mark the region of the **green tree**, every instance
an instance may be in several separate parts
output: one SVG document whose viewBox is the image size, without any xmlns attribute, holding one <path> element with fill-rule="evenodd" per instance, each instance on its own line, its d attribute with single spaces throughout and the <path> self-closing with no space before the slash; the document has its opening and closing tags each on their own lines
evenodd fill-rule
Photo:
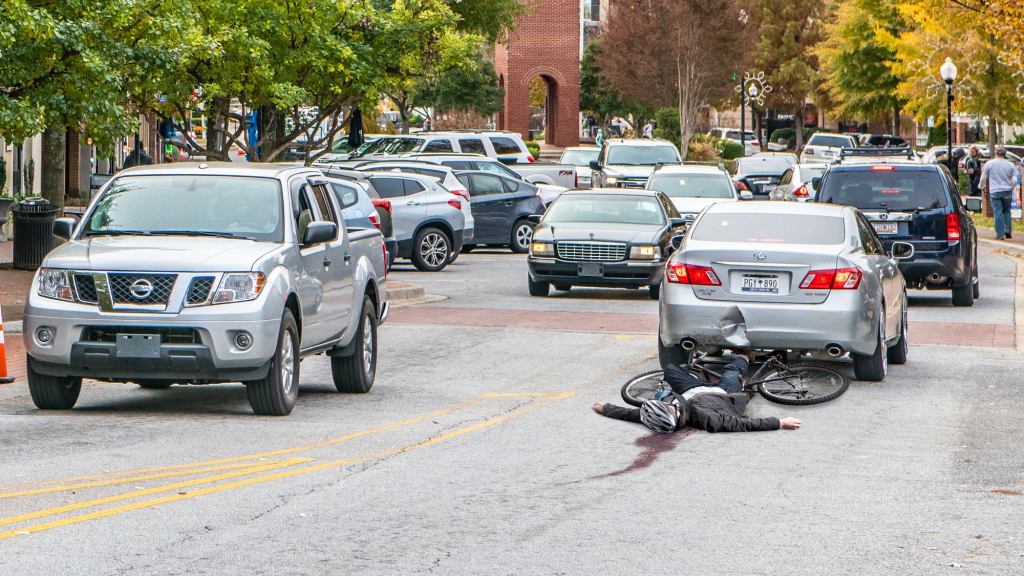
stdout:
<svg viewBox="0 0 1024 576">
<path fill-rule="evenodd" d="M 498 77 L 492 61 L 486 58 L 481 48 L 477 48 L 470 57 L 464 60 L 458 65 L 442 73 L 433 74 L 418 86 L 412 97 L 417 107 L 448 110 L 473 112 L 482 116 L 489 116 L 502 110 L 504 103 L 504 90 L 498 85 Z"/>
<path fill-rule="evenodd" d="M 624 100 L 602 75 L 602 71 L 598 61 L 598 55 L 601 50 L 601 42 L 598 38 L 585 46 L 580 66 L 580 106 L 581 110 L 594 116 L 599 126 L 606 127 L 614 116 L 625 116 L 642 107 L 638 104 Z"/>
</svg>

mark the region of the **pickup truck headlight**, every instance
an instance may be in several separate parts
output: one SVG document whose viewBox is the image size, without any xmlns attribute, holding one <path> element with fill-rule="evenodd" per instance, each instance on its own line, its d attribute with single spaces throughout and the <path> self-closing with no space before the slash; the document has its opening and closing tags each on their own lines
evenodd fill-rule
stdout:
<svg viewBox="0 0 1024 576">
<path fill-rule="evenodd" d="M 229 273 L 224 275 L 212 299 L 213 304 L 229 303 L 249 301 L 256 299 L 264 287 L 266 279 L 263 273 L 254 272 L 252 273 Z"/>
<path fill-rule="evenodd" d="M 658 258 L 659 254 L 658 246 L 650 245 L 633 245 L 630 250 L 629 258 L 635 260 L 655 260 Z"/>
<path fill-rule="evenodd" d="M 66 301 L 73 301 L 73 296 L 68 273 L 66 270 L 43 268 L 39 270 L 39 277 L 38 294 L 41 296 Z"/>
<path fill-rule="evenodd" d="M 531 242 L 530 255 L 537 257 L 554 257 L 554 246 L 552 243 L 538 242 Z"/>
</svg>

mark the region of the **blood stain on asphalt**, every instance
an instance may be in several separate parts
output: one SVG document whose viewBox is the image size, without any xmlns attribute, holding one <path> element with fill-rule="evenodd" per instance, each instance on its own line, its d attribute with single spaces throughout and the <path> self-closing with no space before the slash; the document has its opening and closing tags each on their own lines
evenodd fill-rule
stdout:
<svg viewBox="0 0 1024 576">
<path fill-rule="evenodd" d="M 590 478 L 596 479 L 620 476 L 626 474 L 650 467 L 661 453 L 672 450 L 684 438 L 697 431 L 693 428 L 684 428 L 673 434 L 653 434 L 641 437 L 634 441 L 634 444 L 642 449 L 631 464 L 620 470 Z"/>
</svg>

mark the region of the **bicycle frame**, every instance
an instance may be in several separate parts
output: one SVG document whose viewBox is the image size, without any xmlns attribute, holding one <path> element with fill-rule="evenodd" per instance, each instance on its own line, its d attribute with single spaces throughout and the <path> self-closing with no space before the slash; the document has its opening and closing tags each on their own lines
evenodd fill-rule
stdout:
<svg viewBox="0 0 1024 576">
<path fill-rule="evenodd" d="M 762 373 L 772 368 L 777 368 L 783 370 L 788 370 L 788 366 L 775 356 L 771 356 L 757 368 L 753 375 L 748 378 L 743 380 L 743 387 L 747 388 L 749 383 L 751 387 L 761 384 L 787 379 L 784 376 L 775 378 L 759 379 Z M 690 362 L 686 367 L 689 370 L 694 370 L 700 372 L 706 377 L 714 377 L 721 380 L 722 375 L 706 367 L 702 362 L 707 354 L 701 353 L 698 355 L 694 355 Z"/>
</svg>

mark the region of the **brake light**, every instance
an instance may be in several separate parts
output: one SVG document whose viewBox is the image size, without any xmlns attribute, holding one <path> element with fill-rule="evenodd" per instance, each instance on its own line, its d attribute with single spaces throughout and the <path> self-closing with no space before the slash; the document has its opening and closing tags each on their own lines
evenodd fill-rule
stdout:
<svg viewBox="0 0 1024 576">
<path fill-rule="evenodd" d="M 958 214 L 955 212 L 946 215 L 946 224 L 947 240 L 950 242 L 957 242 L 961 240 L 960 222 Z"/>
<path fill-rule="evenodd" d="M 372 202 L 373 206 L 380 209 L 386 210 L 389 214 L 392 213 L 392 206 L 389 200 L 378 199 L 374 199 Z"/>
<path fill-rule="evenodd" d="M 460 197 L 466 201 L 470 201 L 470 197 L 468 191 L 464 189 L 460 189 L 456 188 L 457 189 L 451 189 L 450 192 Z"/>
<path fill-rule="evenodd" d="M 458 200 L 454 199 L 450 200 L 447 201 L 448 205 L 449 205 L 456 209 L 461 211 L 462 207 L 462 203 Z"/>
<path fill-rule="evenodd" d="M 800 289 L 813 290 L 852 290 L 858 288 L 862 275 L 861 269 L 853 267 L 854 268 L 847 268 L 827 270 L 813 270 L 807 273 L 807 274 L 800 284 Z"/>
<path fill-rule="evenodd" d="M 527 159 L 529 163 L 533 163 L 535 162 L 535 158 L 531 155 L 533 154 L 528 154 Z"/>
<path fill-rule="evenodd" d="M 671 283 L 696 285 L 717 286 L 722 285 L 712 268 L 703 266 L 682 263 L 682 262 L 669 261 L 666 267 L 666 279 Z"/>
<path fill-rule="evenodd" d="M 796 189 L 793 193 L 793 197 L 805 198 L 809 198 L 809 191 L 806 183 Z"/>
<path fill-rule="evenodd" d="M 736 181 L 736 189 L 739 191 L 749 191 L 749 189 L 745 183 L 741 181 Z"/>
<path fill-rule="evenodd" d="M 375 227 L 379 230 L 381 230 L 381 224 L 379 216 L 375 212 L 374 214 L 370 214 L 368 218 L 373 225 Z"/>
<path fill-rule="evenodd" d="M 887 172 L 896 170 L 893 165 L 872 165 L 869 170 L 879 172 L 883 171 Z"/>
</svg>

